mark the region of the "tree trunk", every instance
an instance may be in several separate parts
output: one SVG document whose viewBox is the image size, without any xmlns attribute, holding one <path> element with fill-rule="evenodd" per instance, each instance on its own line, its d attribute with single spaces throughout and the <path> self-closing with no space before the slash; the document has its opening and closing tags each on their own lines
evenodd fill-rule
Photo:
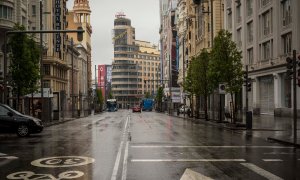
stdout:
<svg viewBox="0 0 300 180">
<path fill-rule="evenodd" d="M 204 96 L 204 107 L 205 119 L 207 122 L 208 118 L 208 110 L 207 106 L 208 106 L 207 102 L 208 96 L 206 93 Z"/>
<path fill-rule="evenodd" d="M 231 118 L 232 122 L 235 123 L 236 123 L 236 117 L 235 119 L 236 115 L 235 106 L 233 95 L 232 91 L 230 94 L 231 94 L 232 108 L 232 113 L 233 111 Z"/>
<path fill-rule="evenodd" d="M 200 96 L 198 95 L 196 95 L 196 114 L 195 114 L 197 119 L 199 119 L 199 111 L 200 107 L 199 102 Z"/>
<path fill-rule="evenodd" d="M 192 94 L 189 96 L 190 100 L 191 104 L 190 102 L 191 108 L 190 106 L 191 110 L 191 117 L 195 116 L 194 115 L 194 111 L 193 100 L 193 94 Z"/>
</svg>

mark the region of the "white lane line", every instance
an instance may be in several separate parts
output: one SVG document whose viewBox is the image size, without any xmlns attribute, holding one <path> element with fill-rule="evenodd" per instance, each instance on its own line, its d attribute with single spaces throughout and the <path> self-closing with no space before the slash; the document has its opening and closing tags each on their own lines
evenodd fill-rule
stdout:
<svg viewBox="0 0 300 180">
<path fill-rule="evenodd" d="M 18 157 L 12 156 L 7 156 L 3 157 L 0 157 L 0 159 L 18 159 Z"/>
<path fill-rule="evenodd" d="M 263 169 L 251 163 L 242 163 L 240 164 L 247 168 L 264 177 L 267 179 L 274 180 L 283 180 L 283 179 Z"/>
<path fill-rule="evenodd" d="M 292 149 L 295 147 L 279 146 L 167 146 L 169 145 L 164 146 L 148 145 L 134 145 L 130 147 L 133 148 L 262 148 L 279 149 Z"/>
<path fill-rule="evenodd" d="M 127 141 L 126 144 L 125 152 L 124 156 L 123 165 L 122 176 L 122 180 L 126 180 L 127 174 L 127 165 L 128 153 L 129 141 Z"/>
<path fill-rule="evenodd" d="M 128 117 L 127 117 L 124 129 L 121 143 L 120 144 L 117 155 L 114 166 L 113 172 L 111 178 L 111 180 L 116 180 L 117 178 L 117 174 L 119 167 L 121 155 L 122 149 L 124 142 L 125 133 L 124 132 L 126 130 L 128 121 Z"/>
<path fill-rule="evenodd" d="M 132 159 L 131 162 L 244 162 L 247 160 L 241 159 Z"/>
<path fill-rule="evenodd" d="M 284 160 L 278 159 L 262 159 L 263 161 L 268 162 L 282 162 Z"/>
<path fill-rule="evenodd" d="M 4 156 L 8 154 L 0 153 L 0 156 Z"/>
</svg>

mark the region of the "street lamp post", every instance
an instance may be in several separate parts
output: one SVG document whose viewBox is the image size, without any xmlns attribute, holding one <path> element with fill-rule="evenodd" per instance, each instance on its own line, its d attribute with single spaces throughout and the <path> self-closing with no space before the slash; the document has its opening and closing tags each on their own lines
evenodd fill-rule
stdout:
<svg viewBox="0 0 300 180">
<path fill-rule="evenodd" d="M 75 106 L 74 93 L 74 56 L 73 58 L 74 54 L 73 56 L 74 45 L 73 38 L 71 38 L 71 67 L 72 65 L 71 70 L 71 81 L 72 79 L 71 89 L 72 93 L 71 91 L 72 95 L 71 94 L 72 103 L 72 108 L 71 106 L 72 114 L 72 118 L 74 118 L 74 111 L 75 107 L 73 106 Z"/>
</svg>

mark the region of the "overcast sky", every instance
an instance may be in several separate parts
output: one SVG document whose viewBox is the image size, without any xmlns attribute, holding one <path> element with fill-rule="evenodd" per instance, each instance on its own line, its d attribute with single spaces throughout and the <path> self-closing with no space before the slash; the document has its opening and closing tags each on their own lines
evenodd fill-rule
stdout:
<svg viewBox="0 0 300 180">
<path fill-rule="evenodd" d="M 92 38 L 92 57 L 93 65 L 92 69 L 94 69 L 94 65 L 105 64 L 111 64 L 113 57 L 112 30 L 113 28 L 113 24 L 116 12 L 124 12 L 127 18 L 131 19 L 131 25 L 135 28 L 136 38 L 138 40 L 150 41 L 152 43 L 158 44 L 159 40 L 159 0 L 89 0 L 90 7 L 92 12 L 91 15 L 91 23 L 93 31 Z M 68 9 L 73 9 L 74 0 L 68 0 Z"/>
</svg>

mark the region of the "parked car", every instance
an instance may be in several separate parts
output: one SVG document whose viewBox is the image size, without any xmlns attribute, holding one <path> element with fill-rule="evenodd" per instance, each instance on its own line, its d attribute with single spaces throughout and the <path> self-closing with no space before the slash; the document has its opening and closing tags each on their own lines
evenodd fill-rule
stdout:
<svg viewBox="0 0 300 180">
<path fill-rule="evenodd" d="M 140 112 L 141 114 L 141 110 L 142 111 L 140 106 L 138 105 L 137 105 L 133 107 L 132 110 L 133 114 L 135 112 Z"/>
<path fill-rule="evenodd" d="M 25 115 L 13 109 L 7 105 L 3 104 L 0 104 L 0 132 L 15 133 L 19 136 L 22 137 L 28 136 L 33 133 L 38 133 L 42 132 L 43 128 L 43 125 L 41 120 L 30 116 Z"/>
<path fill-rule="evenodd" d="M 185 105 L 181 105 L 177 110 L 177 115 L 182 114 L 188 114 L 190 117 L 191 112 L 191 108 L 190 107 Z"/>
</svg>

